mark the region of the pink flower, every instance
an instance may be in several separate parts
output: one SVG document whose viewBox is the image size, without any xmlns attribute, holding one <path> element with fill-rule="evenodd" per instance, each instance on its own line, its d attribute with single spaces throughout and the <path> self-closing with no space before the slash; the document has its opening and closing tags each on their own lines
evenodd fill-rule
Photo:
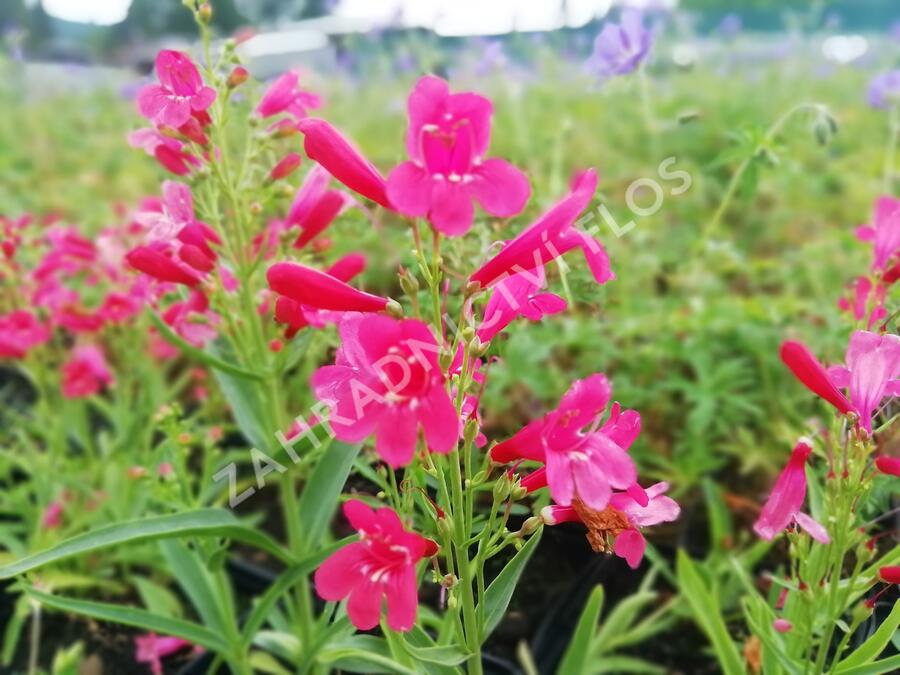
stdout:
<svg viewBox="0 0 900 675">
<path fill-rule="evenodd" d="M 187 342 L 197 347 L 203 347 L 218 336 L 217 326 L 222 319 L 216 314 L 209 310 L 209 299 L 202 293 L 196 290 L 191 292 L 187 300 L 172 304 L 163 315 L 163 320 L 181 337 Z"/>
<path fill-rule="evenodd" d="M 530 187 L 526 176 L 518 169 L 502 159 L 483 159 L 490 141 L 492 105 L 488 99 L 470 92 L 451 94 L 445 80 L 432 76 L 426 76 L 419 79 L 408 100 L 409 125 L 406 143 L 410 160 L 399 165 L 390 174 L 387 185 L 388 196 L 394 208 L 409 217 L 427 217 L 437 230 L 449 236 L 458 236 L 466 233 L 472 225 L 474 216 L 473 199 L 490 215 L 503 218 L 516 215 L 523 209 L 530 195 Z"/>
<path fill-rule="evenodd" d="M 383 602 L 387 602 L 387 624 L 394 631 L 408 631 L 414 626 L 417 612 L 417 588 L 416 565 L 420 560 L 435 553 L 437 548 L 433 542 L 405 529 L 395 511 L 387 507 L 374 510 L 359 500 L 350 500 L 344 504 L 344 515 L 360 536 L 360 540 L 342 548 L 325 560 L 316 571 L 314 579 L 317 592 L 326 601 L 338 601 L 348 597 L 347 612 L 352 624 L 360 630 L 370 630 L 379 624 Z"/>
<path fill-rule="evenodd" d="M 588 540 L 596 552 L 609 551 L 609 536 L 614 538 L 613 550 L 617 556 L 623 558 L 632 569 L 636 569 L 642 560 L 646 547 L 646 542 L 641 532 L 641 528 L 676 520 L 680 514 L 680 506 L 664 494 L 668 489 L 668 483 L 656 483 L 645 490 L 635 483 L 625 492 L 612 495 L 608 507 L 601 511 L 593 510 L 576 498 L 571 506 L 550 505 L 541 511 L 541 516 L 545 524 L 552 526 L 564 522 L 581 522 L 588 527 Z"/>
<path fill-rule="evenodd" d="M 505 278 L 496 284 L 484 312 L 484 318 L 479 326 L 476 334 L 482 342 L 488 342 L 517 317 L 520 316 L 536 322 L 546 315 L 559 313 L 567 308 L 567 302 L 556 294 L 539 292 L 545 284 L 545 278 L 543 265 L 532 271 L 525 271 Z"/>
<path fill-rule="evenodd" d="M 896 457 L 880 456 L 875 459 L 875 465 L 882 474 L 900 477 L 900 458 Z"/>
<path fill-rule="evenodd" d="M 302 157 L 299 153 L 291 152 L 284 156 L 271 170 L 269 176 L 270 180 L 274 181 L 282 179 L 288 176 L 296 170 L 300 165 L 302 161 Z"/>
<path fill-rule="evenodd" d="M 886 288 L 882 283 L 874 284 L 867 276 L 860 276 L 848 285 L 852 294 L 849 298 L 841 297 L 838 302 L 838 307 L 843 311 L 850 312 L 857 322 L 867 318 L 866 327 L 870 330 L 877 322 L 882 320 L 888 315 L 884 305 L 885 300 Z M 871 304 L 871 312 L 868 310 Z"/>
<path fill-rule="evenodd" d="M 294 71 L 288 71 L 280 76 L 267 90 L 260 101 L 256 109 L 256 114 L 264 118 L 270 117 L 285 112 L 292 116 L 299 121 L 307 116 L 307 109 L 321 107 L 321 100 L 317 95 L 299 88 L 299 74 Z"/>
<path fill-rule="evenodd" d="M 781 345 L 780 354 L 782 360 L 794 374 L 796 378 L 811 391 L 831 404 L 840 412 L 845 414 L 854 410 L 850 402 L 838 389 L 830 378 L 825 368 L 815 357 L 804 344 L 794 341 L 786 341 Z"/>
<path fill-rule="evenodd" d="M 307 174 L 300 188 L 297 192 L 286 219 L 286 227 L 299 225 L 301 232 L 294 244 L 294 248 L 302 248 L 327 228 L 333 221 L 352 201 L 345 193 L 328 188 L 331 176 L 322 166 L 317 164 Z"/>
<path fill-rule="evenodd" d="M 577 498 L 593 510 L 604 510 L 612 495 L 612 488 L 627 489 L 636 482 L 636 470 L 633 462 L 626 452 L 627 448 L 616 443 L 602 429 L 598 429 L 600 416 L 609 403 L 611 387 L 605 375 L 598 373 L 573 383 L 556 409 L 544 415 L 542 419 L 531 422 L 511 438 L 495 446 L 491 451 L 491 460 L 501 463 L 522 459 L 544 462 L 546 469 L 546 479 L 554 500 L 560 505 L 569 506 Z"/>
<path fill-rule="evenodd" d="M 5 315 L 0 315 L 0 358 L 22 359 L 33 348 L 48 341 L 51 337 L 51 331 L 44 325 L 30 312 L 23 310 L 17 310 Z"/>
<path fill-rule="evenodd" d="M 147 634 L 134 637 L 136 649 L 135 660 L 139 663 L 144 663 L 148 664 L 153 675 L 162 675 L 163 671 L 161 659 L 191 646 L 188 641 L 175 637 L 159 636 L 152 632 Z"/>
<path fill-rule="evenodd" d="M 837 366 L 828 369 L 828 375 L 835 386 L 849 389 L 851 403 L 860 416 L 860 424 L 867 432 L 872 433 L 872 414 L 880 405 L 883 397 L 900 395 L 900 337 L 890 334 L 882 335 L 862 330 L 854 332 L 851 336 L 846 354 L 846 367 Z"/>
<path fill-rule="evenodd" d="M 385 191 L 387 182 L 377 169 L 366 159 L 333 126 L 321 119 L 307 118 L 298 122 L 298 128 L 304 135 L 304 149 L 307 156 L 322 165 L 332 176 L 355 192 L 389 209 L 390 204 Z"/>
<path fill-rule="evenodd" d="M 360 291 L 354 288 L 325 272 L 293 262 L 280 262 L 272 265 L 267 272 L 267 278 L 270 288 L 280 295 L 286 296 L 296 302 L 313 308 L 340 311 L 377 312 L 385 310 L 388 305 L 388 299 Z"/>
<path fill-rule="evenodd" d="M 71 399 L 88 397 L 98 393 L 113 382 L 113 376 L 109 369 L 104 354 L 98 346 L 92 345 L 82 345 L 73 350 L 71 358 L 62 366 L 62 391 L 64 396 Z"/>
<path fill-rule="evenodd" d="M 789 620 L 782 618 L 778 618 L 773 621 L 773 627 L 777 632 L 782 633 L 786 633 L 790 632 L 793 628 L 792 624 Z"/>
<path fill-rule="evenodd" d="M 41 524 L 44 529 L 54 529 L 60 526 L 62 522 L 62 517 L 64 510 L 63 502 L 57 500 L 50 503 L 44 510 L 42 515 Z"/>
<path fill-rule="evenodd" d="M 881 196 L 876 200 L 873 212 L 873 225 L 862 226 L 856 229 L 856 236 L 861 240 L 873 242 L 873 258 L 872 269 L 883 272 L 888 270 L 894 257 L 900 254 L 900 200 L 887 196 Z"/>
<path fill-rule="evenodd" d="M 205 86 L 195 65 L 187 55 L 181 52 L 170 50 L 161 50 L 156 59 L 156 72 L 160 81 L 160 85 L 147 85 L 138 93 L 137 102 L 140 113 L 155 124 L 178 128 L 188 122 L 193 111 L 203 111 L 209 108 L 215 99 L 217 93 L 211 87 Z"/>
<path fill-rule="evenodd" d="M 889 584 L 900 584 L 900 566 L 883 566 L 879 568 L 879 576 L 882 581 Z"/>
<path fill-rule="evenodd" d="M 597 283 L 602 284 L 615 278 L 610 268 L 608 255 L 600 242 L 574 226 L 579 214 L 589 205 L 597 187 L 597 174 L 592 168 L 574 177 L 570 193 L 512 240 L 506 242 L 500 252 L 481 266 L 470 278 L 485 288 L 510 275 L 537 268 L 575 248 L 581 248 Z"/>
<path fill-rule="evenodd" d="M 375 450 L 392 467 L 407 465 L 414 457 L 419 427 L 423 430 L 428 447 L 434 452 L 448 453 L 458 441 L 459 424 L 456 411 L 445 386 L 445 377 L 438 364 L 439 348 L 428 326 L 423 322 L 411 319 L 397 320 L 382 315 L 350 314 L 339 325 L 341 341 L 335 365 L 319 368 L 311 380 L 318 400 L 328 402 L 331 407 L 329 422 L 338 439 L 356 443 L 375 433 Z"/>
<path fill-rule="evenodd" d="M 811 517 L 800 510 L 806 497 L 807 483 L 805 466 L 812 449 L 811 441 L 807 439 L 800 439 L 792 452 L 789 462 L 778 478 L 766 503 L 753 527 L 758 536 L 771 541 L 780 532 L 786 529 L 792 522 L 805 529 L 816 541 L 826 544 L 831 541 L 825 528 Z"/>
</svg>

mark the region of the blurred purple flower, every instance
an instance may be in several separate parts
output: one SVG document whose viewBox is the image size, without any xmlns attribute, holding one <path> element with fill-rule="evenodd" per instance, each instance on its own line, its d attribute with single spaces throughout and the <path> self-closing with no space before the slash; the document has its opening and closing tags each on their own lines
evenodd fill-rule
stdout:
<svg viewBox="0 0 900 675">
<path fill-rule="evenodd" d="M 900 43 L 900 21 L 895 21 L 889 30 L 889 32 L 892 38 Z"/>
<path fill-rule="evenodd" d="M 588 67 L 599 76 L 603 78 L 630 73 L 645 59 L 653 43 L 654 37 L 653 31 L 644 27 L 642 13 L 638 10 L 628 8 L 622 11 L 619 24 L 607 22 L 595 40 L 593 53 L 588 61 Z"/>
<path fill-rule="evenodd" d="M 717 28 L 720 35 L 726 39 L 731 39 L 737 36 L 741 31 L 743 27 L 742 20 L 740 16 L 734 13 L 730 13 L 723 17 Z"/>
<path fill-rule="evenodd" d="M 900 103 L 900 69 L 876 75 L 870 82 L 868 92 L 868 101 L 870 106 L 877 109 L 885 109 Z"/>
<path fill-rule="evenodd" d="M 484 48 L 481 58 L 475 67 L 475 73 L 479 76 L 483 76 L 488 74 L 496 69 L 502 69 L 507 63 L 507 58 L 503 48 L 503 43 L 497 40 L 488 41 Z"/>
</svg>

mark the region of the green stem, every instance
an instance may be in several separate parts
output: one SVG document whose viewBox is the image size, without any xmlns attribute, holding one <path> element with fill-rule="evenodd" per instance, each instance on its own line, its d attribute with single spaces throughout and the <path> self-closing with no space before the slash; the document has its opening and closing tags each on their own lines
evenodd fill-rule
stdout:
<svg viewBox="0 0 900 675">
<path fill-rule="evenodd" d="M 886 147 L 884 171 L 883 176 L 883 189 L 885 194 L 889 195 L 893 194 L 894 177 L 894 172 L 896 161 L 896 153 L 898 138 L 900 135 L 900 106 L 896 105 L 892 105 L 889 111 L 889 132 L 888 141 Z"/>
</svg>

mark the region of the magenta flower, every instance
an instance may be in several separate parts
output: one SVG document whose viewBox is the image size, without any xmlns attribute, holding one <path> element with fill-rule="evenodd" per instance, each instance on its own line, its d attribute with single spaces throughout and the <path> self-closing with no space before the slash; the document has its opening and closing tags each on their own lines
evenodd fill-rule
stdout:
<svg viewBox="0 0 900 675">
<path fill-rule="evenodd" d="M 387 190 L 392 207 L 409 217 L 427 217 L 437 230 L 449 236 L 458 236 L 466 233 L 472 225 L 474 215 L 473 200 L 477 201 L 488 214 L 503 218 L 515 215 L 523 209 L 530 195 L 530 187 L 526 176 L 518 169 L 502 159 L 483 159 L 490 141 L 492 105 L 488 99 L 473 93 L 451 94 L 445 80 L 432 76 L 426 76 L 419 79 L 408 100 L 409 125 L 406 143 L 410 160 L 397 166 L 388 177 Z"/>
<path fill-rule="evenodd" d="M 204 111 L 210 107 L 215 99 L 216 93 L 214 89 L 204 85 L 199 72 L 189 56 L 181 52 L 170 50 L 161 50 L 156 59 L 156 71 L 160 84 L 147 85 L 138 93 L 137 102 L 140 113 L 157 125 L 165 125 L 176 129 L 187 123 L 194 111 Z"/>
<path fill-rule="evenodd" d="M 299 153 L 291 152 L 284 156 L 271 170 L 269 176 L 270 180 L 275 181 L 285 178 L 294 172 L 300 165 L 302 161 L 302 157 Z"/>
<path fill-rule="evenodd" d="M 849 297 L 841 297 L 838 301 L 838 307 L 843 311 L 850 313 L 856 321 L 866 320 L 866 326 L 870 331 L 872 327 L 887 316 L 887 311 L 885 307 L 885 298 L 887 287 L 882 283 L 873 284 L 868 276 L 859 276 L 848 285 L 850 292 Z"/>
<path fill-rule="evenodd" d="M 322 165 L 333 177 L 355 192 L 389 209 L 391 207 L 386 193 L 386 181 L 377 169 L 336 129 L 323 119 L 307 118 L 300 121 L 297 126 L 304 135 L 304 149 L 308 157 Z"/>
<path fill-rule="evenodd" d="M 267 272 L 267 279 L 270 288 L 278 294 L 289 298 L 300 304 L 312 308 L 338 311 L 367 312 L 379 312 L 385 310 L 389 303 L 388 299 L 360 291 L 328 273 L 293 262 L 280 262 L 272 265 Z"/>
<path fill-rule="evenodd" d="M 811 391 L 831 404 L 840 412 L 845 414 L 854 410 L 853 406 L 834 384 L 825 368 L 808 349 L 804 344 L 794 341 L 785 341 L 780 350 L 781 359 L 793 373 L 797 379 Z"/>
<path fill-rule="evenodd" d="M 51 331 L 30 312 L 23 310 L 17 310 L 5 315 L 0 315 L 0 358 L 22 359 L 33 348 L 48 341 L 51 337 Z"/>
<path fill-rule="evenodd" d="M 147 155 L 154 157 L 164 168 L 177 175 L 188 175 L 192 169 L 200 165 L 200 160 L 195 156 L 187 151 L 183 142 L 160 133 L 157 129 L 145 128 L 136 130 L 128 134 L 128 144 L 132 147 L 144 150 Z"/>
<path fill-rule="evenodd" d="M 900 457 L 892 457 L 883 455 L 875 458 L 875 464 L 878 471 L 886 475 L 900 477 Z"/>
<path fill-rule="evenodd" d="M 653 485 L 644 490 L 636 483 L 626 492 L 612 494 L 608 508 L 602 511 L 594 510 L 576 500 L 571 506 L 551 505 L 542 509 L 541 516 L 545 524 L 552 526 L 564 522 L 580 522 L 588 526 L 588 539 L 595 551 L 602 552 L 609 549 L 609 536 L 614 538 L 613 550 L 617 556 L 623 558 L 633 570 L 639 566 L 646 549 L 646 541 L 641 532 L 641 528 L 676 520 L 680 514 L 680 507 L 674 500 L 664 494 L 668 489 L 668 483 L 662 482 Z"/>
<path fill-rule="evenodd" d="M 599 428 L 600 417 L 610 401 L 611 387 L 605 375 L 599 373 L 574 382 L 561 400 L 559 406 L 539 420 L 531 422 L 511 438 L 495 446 L 491 451 L 492 461 L 503 463 L 523 459 L 544 462 L 546 469 L 546 478 L 553 500 L 563 506 L 570 506 L 576 498 L 592 509 L 604 510 L 612 495 L 612 488 L 624 490 L 635 484 L 637 476 L 634 463 L 627 453 L 627 447 L 620 446 Z M 609 429 L 616 428 L 618 418 Z"/>
<path fill-rule="evenodd" d="M 354 201 L 347 195 L 339 190 L 329 189 L 330 175 L 322 166 L 317 164 L 307 174 L 293 201 L 285 222 L 286 227 L 299 226 L 301 232 L 294 244 L 294 248 L 302 248 L 327 228 L 341 212 Z"/>
<path fill-rule="evenodd" d="M 900 254 L 900 201 L 890 196 L 880 196 L 875 203 L 871 224 L 858 227 L 854 233 L 861 240 L 873 243 L 873 258 L 872 269 L 876 271 L 885 272 Z"/>
<path fill-rule="evenodd" d="M 113 382 L 113 376 L 109 368 L 102 350 L 97 345 L 82 345 L 74 349 L 70 358 L 62 367 L 62 391 L 64 396 L 71 399 L 88 397 L 98 393 Z"/>
<path fill-rule="evenodd" d="M 766 503 L 753 527 L 758 536 L 771 541 L 780 532 L 784 530 L 792 523 L 796 523 L 818 541 L 826 544 L 830 542 L 829 535 L 823 526 L 801 510 L 806 496 L 807 484 L 805 464 L 812 451 L 812 443 L 807 439 L 800 439 L 792 452 L 789 462 L 778 478 Z"/>
<path fill-rule="evenodd" d="M 221 320 L 220 316 L 209 309 L 209 300 L 203 293 L 193 290 L 187 300 L 174 303 L 165 311 L 162 317 L 166 324 L 172 327 L 173 331 L 187 342 L 196 347 L 203 347 L 216 338 L 218 334 L 217 327 Z"/>
<path fill-rule="evenodd" d="M 177 637 L 159 636 L 153 632 L 135 637 L 135 660 L 139 663 L 147 663 L 153 675 L 162 675 L 163 671 L 161 660 L 192 645 L 187 641 Z"/>
<path fill-rule="evenodd" d="M 360 630 L 370 630 L 379 624 L 383 602 L 387 602 L 387 624 L 394 631 L 409 631 L 415 623 L 418 605 L 416 567 L 419 561 L 434 554 L 437 550 L 434 542 L 404 528 L 396 512 L 386 507 L 374 510 L 359 500 L 350 500 L 343 505 L 344 515 L 360 536 L 360 540 L 343 547 L 326 559 L 316 571 L 314 578 L 317 593 L 326 601 L 337 601 L 348 598 L 347 613 L 352 624 Z"/>
<path fill-rule="evenodd" d="M 41 519 L 41 527 L 45 529 L 54 529 L 60 526 L 62 522 L 62 518 L 64 511 L 64 506 L 62 502 L 57 500 L 50 503 L 44 510 Z"/>
<path fill-rule="evenodd" d="M 485 288 L 508 276 L 535 269 L 575 248 L 581 248 L 597 284 L 602 284 L 615 278 L 610 268 L 608 256 L 602 244 L 587 233 L 575 227 L 575 221 L 590 203 L 597 187 L 597 174 L 592 168 L 577 175 L 573 180 L 570 193 L 512 240 L 506 242 L 500 252 L 481 266 L 470 278 Z"/>
<path fill-rule="evenodd" d="M 491 340 L 517 317 L 521 316 L 532 321 L 539 321 L 543 316 L 559 313 L 567 308 L 567 302 L 556 294 L 539 292 L 545 284 L 545 278 L 543 265 L 532 271 L 525 271 L 505 278 L 496 284 L 484 312 L 484 318 L 479 326 L 476 334 L 483 343 Z"/>
<path fill-rule="evenodd" d="M 341 341 L 335 365 L 320 367 L 313 376 L 312 384 L 318 399 L 329 403 L 331 410 L 329 422 L 337 438 L 350 442 L 359 442 L 374 433 L 376 452 L 392 467 L 407 465 L 414 456 L 420 427 L 430 451 L 448 453 L 457 443 L 459 428 L 457 413 L 445 386 L 445 378 L 438 363 L 439 348 L 428 326 L 423 322 L 411 319 L 397 320 L 381 315 L 349 314 L 339 325 Z"/>
<path fill-rule="evenodd" d="M 307 110 L 321 107 L 321 98 L 315 94 L 304 90 L 299 87 L 299 74 L 294 71 L 288 71 L 275 80 L 262 97 L 256 109 L 256 114 L 263 118 L 267 118 L 283 113 L 287 113 L 299 121 L 307 116 Z"/>
<path fill-rule="evenodd" d="M 867 432 L 872 433 L 872 414 L 878 408 L 885 397 L 900 395 L 900 337 L 890 334 L 882 335 L 860 330 L 852 333 L 845 357 L 846 367 L 836 366 L 829 368 L 828 374 L 835 387 L 849 389 L 851 403 L 860 416 L 860 424 Z"/>
</svg>

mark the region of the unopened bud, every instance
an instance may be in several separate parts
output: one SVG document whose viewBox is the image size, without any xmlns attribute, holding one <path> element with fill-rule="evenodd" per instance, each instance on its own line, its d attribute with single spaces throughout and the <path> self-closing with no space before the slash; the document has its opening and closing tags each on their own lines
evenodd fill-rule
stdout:
<svg viewBox="0 0 900 675">
<path fill-rule="evenodd" d="M 233 89 L 246 82 L 249 77 L 249 73 L 247 69 L 242 66 L 236 66 L 231 72 L 227 78 L 226 83 L 229 89 Z"/>
<path fill-rule="evenodd" d="M 543 519 L 539 516 L 532 516 L 525 520 L 520 530 L 520 535 L 525 536 L 532 534 L 544 523 Z"/>
<path fill-rule="evenodd" d="M 273 181 L 279 180 L 288 176 L 296 170 L 300 165 L 302 161 L 302 156 L 298 153 L 290 152 L 274 166 L 270 172 L 269 178 Z"/>
<path fill-rule="evenodd" d="M 456 598 L 455 594 L 451 593 L 447 600 L 447 605 L 448 609 L 453 610 L 457 608 L 458 602 Z"/>
<path fill-rule="evenodd" d="M 250 214 L 254 215 L 258 215 L 263 212 L 263 207 L 261 203 L 256 201 L 250 203 L 249 208 Z"/>
<path fill-rule="evenodd" d="M 204 23 L 209 23 L 213 15 L 213 10 L 211 4 L 208 2 L 203 2 L 199 7 L 197 13 L 198 20 Z"/>
<path fill-rule="evenodd" d="M 473 337 L 468 341 L 467 348 L 470 354 L 474 356 L 481 355 L 483 349 L 483 345 L 481 341 L 477 335 Z"/>
<path fill-rule="evenodd" d="M 440 353 L 439 362 L 441 369 L 445 371 L 449 369 L 452 364 L 454 356 L 448 352 L 444 351 Z"/>
<path fill-rule="evenodd" d="M 483 289 L 480 283 L 475 281 L 471 281 L 466 285 L 464 293 L 466 297 L 470 297 L 478 293 Z"/>
<path fill-rule="evenodd" d="M 528 493 L 527 489 L 521 485 L 517 485 L 511 489 L 510 495 L 513 501 L 517 501 L 523 499 Z"/>
<path fill-rule="evenodd" d="M 492 491 L 495 503 L 504 501 L 510 493 L 510 484 L 508 479 L 504 474 L 495 482 Z"/>
<path fill-rule="evenodd" d="M 475 475 L 471 480 L 473 485 L 477 486 L 483 483 L 487 479 L 488 471 L 482 470 L 475 474 Z"/>
<path fill-rule="evenodd" d="M 479 429 L 479 425 L 477 421 L 474 417 L 470 417 L 466 423 L 464 429 L 463 437 L 466 445 L 471 445 L 474 441 L 478 434 Z"/>
<path fill-rule="evenodd" d="M 462 337 L 467 343 L 472 340 L 475 335 L 474 329 L 471 326 L 467 325 L 462 329 Z"/>
<path fill-rule="evenodd" d="M 436 525 L 436 528 L 441 538 L 447 538 L 451 533 L 451 526 L 446 518 L 438 518 Z"/>
<path fill-rule="evenodd" d="M 283 347 L 283 342 L 278 339 L 273 339 L 269 344 L 269 348 L 271 352 L 276 353 L 282 351 Z"/>
<path fill-rule="evenodd" d="M 388 302 L 386 306 L 385 311 L 391 316 L 398 319 L 403 317 L 403 310 L 401 305 L 396 300 L 392 299 L 388 299 Z"/>
<path fill-rule="evenodd" d="M 415 297 L 419 289 L 419 283 L 415 276 L 409 274 L 408 270 L 404 269 L 401 269 L 399 279 L 401 287 L 406 294 L 411 297 Z"/>
</svg>

